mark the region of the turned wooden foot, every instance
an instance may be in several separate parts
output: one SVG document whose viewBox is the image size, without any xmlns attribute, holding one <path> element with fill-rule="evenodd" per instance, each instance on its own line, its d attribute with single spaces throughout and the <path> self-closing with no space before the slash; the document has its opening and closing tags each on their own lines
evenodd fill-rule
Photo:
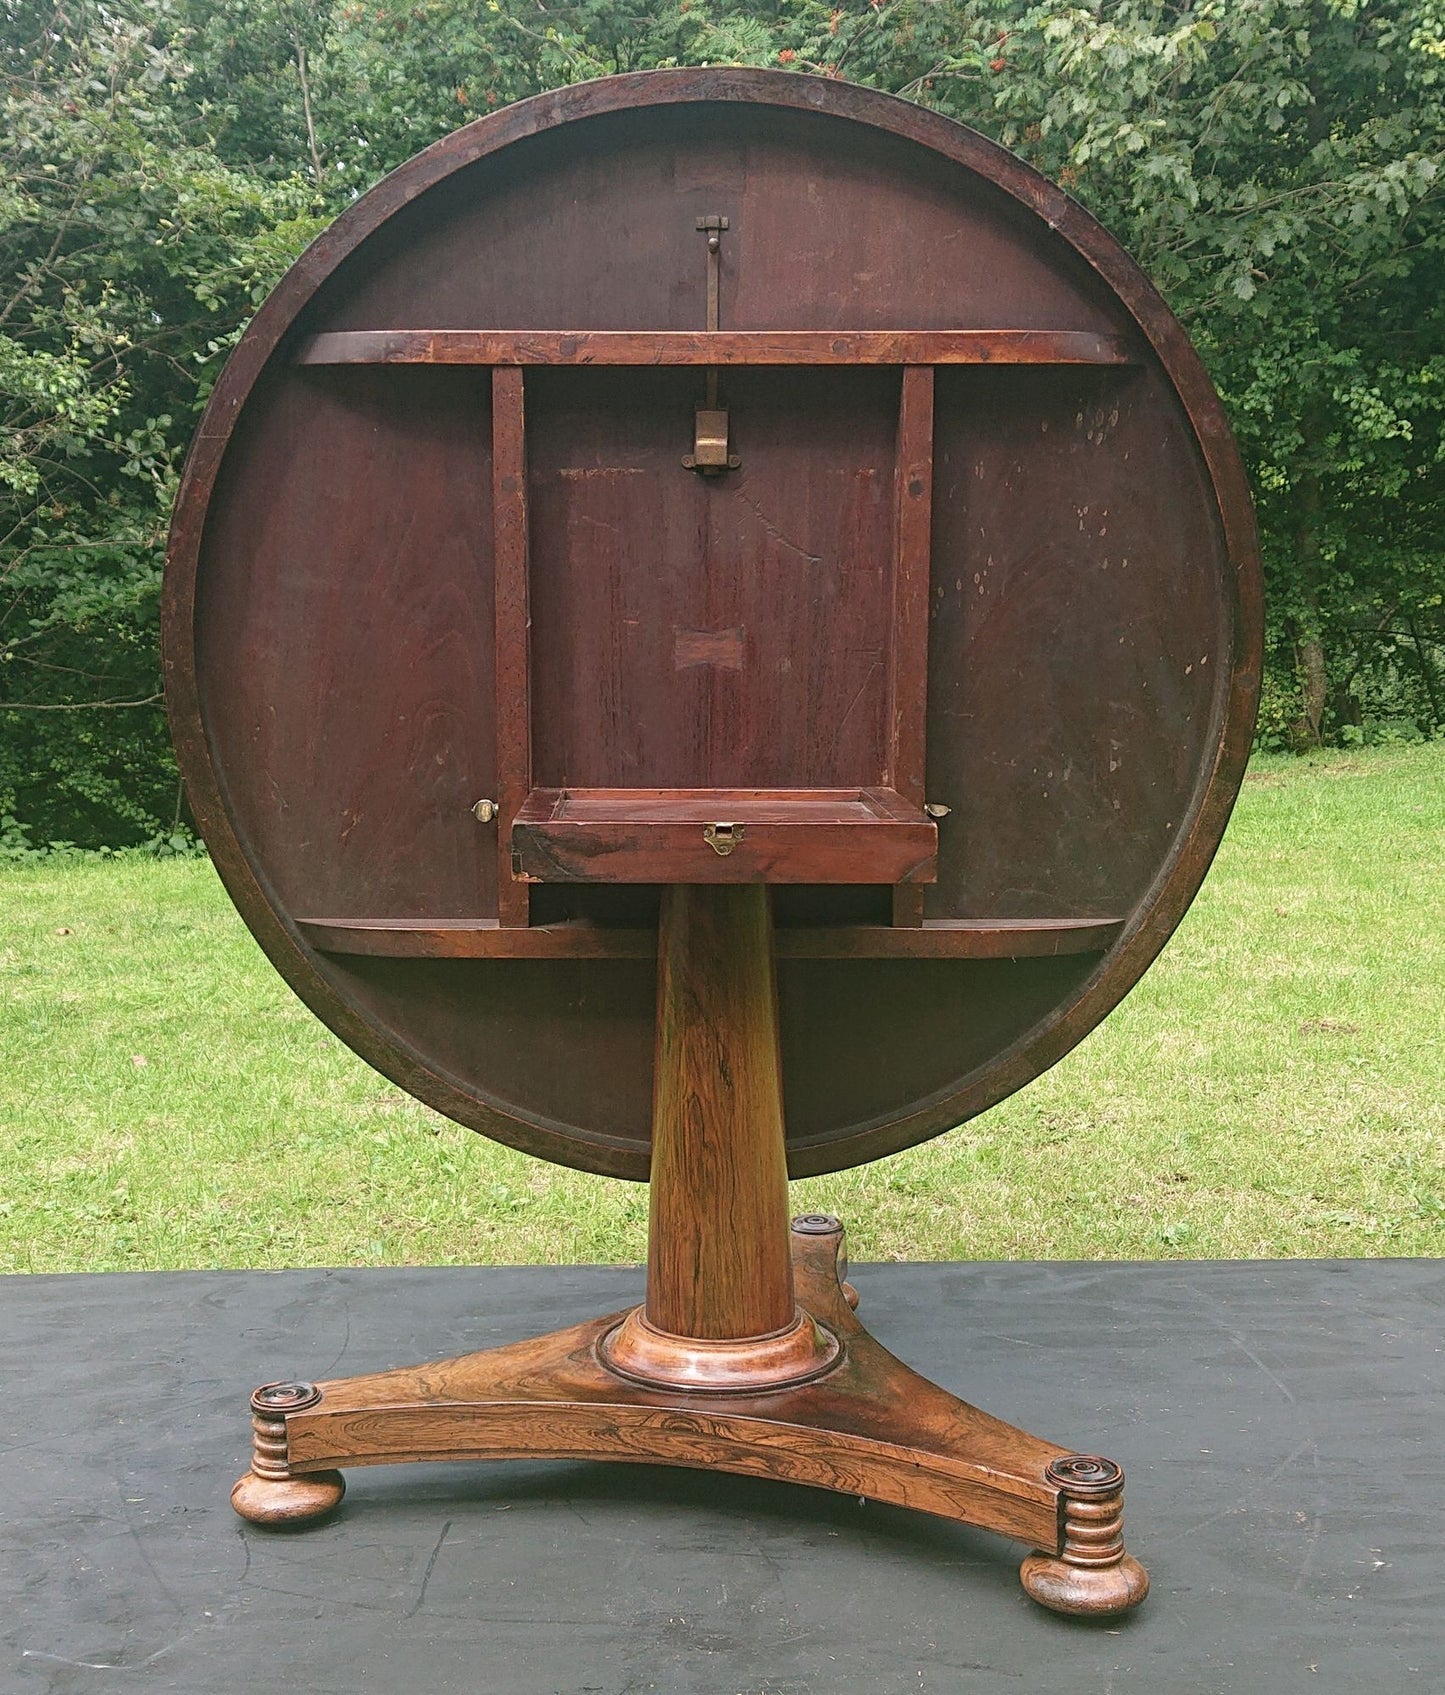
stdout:
<svg viewBox="0 0 1445 1695">
<path fill-rule="evenodd" d="M 1034 1552 L 1023 1561 L 1019 1572 L 1024 1589 L 1034 1600 L 1054 1611 L 1077 1616 L 1114 1616 L 1141 1604 L 1149 1590 L 1149 1577 L 1138 1561 L 1126 1553 L 1122 1538 L 1123 1471 L 1112 1461 L 1094 1456 L 1074 1455 L 1052 1462 L 1047 1471 L 1062 1487 L 1062 1546 L 1057 1553 Z"/>
<path fill-rule="evenodd" d="M 339 1470 L 329 1469 L 294 1476 L 289 1465 L 286 1414 L 319 1404 L 322 1395 L 315 1385 L 299 1383 L 273 1383 L 262 1386 L 252 1394 L 253 1457 L 251 1469 L 234 1484 L 230 1498 L 236 1513 L 254 1524 L 274 1529 L 309 1524 L 331 1513 L 345 1494 L 345 1482 Z"/>
<path fill-rule="evenodd" d="M 262 1479 L 253 1472 L 246 1473 L 232 1488 L 230 1499 L 236 1512 L 251 1523 L 268 1528 L 285 1528 L 307 1525 L 328 1515 L 339 1503 L 345 1492 L 344 1478 L 339 1471 L 327 1470 L 309 1476 L 280 1480 Z"/>
</svg>

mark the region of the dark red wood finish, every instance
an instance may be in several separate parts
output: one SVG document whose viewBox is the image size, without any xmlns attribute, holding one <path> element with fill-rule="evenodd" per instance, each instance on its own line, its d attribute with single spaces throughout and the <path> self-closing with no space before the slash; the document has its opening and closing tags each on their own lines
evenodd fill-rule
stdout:
<svg viewBox="0 0 1445 1695">
<path fill-rule="evenodd" d="M 894 788 L 909 805 L 938 805 L 936 883 L 890 892 L 892 864 L 868 887 L 779 890 L 778 981 L 790 1170 L 839 1169 L 939 1133 L 1019 1087 L 1069 1049 L 1123 996 L 1167 939 L 1209 866 L 1244 766 L 1259 681 L 1259 575 L 1247 489 L 1215 395 L 1176 321 L 1120 248 L 1069 198 L 977 135 L 910 104 L 829 81 L 731 69 L 649 73 L 558 90 L 455 133 L 389 178 L 320 237 L 258 314 L 219 382 L 187 467 L 176 514 L 164 609 L 168 693 L 182 769 L 217 868 L 270 958 L 319 1015 L 376 1066 L 445 1113 L 543 1157 L 623 1176 L 647 1175 L 654 1012 L 655 889 L 523 882 L 513 874 L 511 822 L 533 788 Z M 718 366 L 739 468 L 713 480 L 682 470 L 707 362 Z M 723 212 L 720 341 L 701 336 L 707 283 L 696 217 Z"/>
</svg>

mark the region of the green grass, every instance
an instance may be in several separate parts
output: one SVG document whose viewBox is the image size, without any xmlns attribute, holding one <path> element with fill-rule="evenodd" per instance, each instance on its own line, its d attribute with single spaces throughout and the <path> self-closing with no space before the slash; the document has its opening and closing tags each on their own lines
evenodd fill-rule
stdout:
<svg viewBox="0 0 1445 1695">
<path fill-rule="evenodd" d="M 985 1116 L 915 1151 L 795 1188 L 796 1205 L 842 1212 L 855 1258 L 1071 1258 L 1441 1254 L 1445 1245 L 1445 746 L 1257 760 L 1214 871 L 1175 940 L 1128 1001 L 1054 1071 Z M 533 1162 L 440 1119 L 371 1072 L 296 1003 L 249 939 L 206 862 L 70 861 L 0 869 L 0 1269 L 45 1271 L 224 1266 L 640 1260 L 644 1252 L 645 1190 Z"/>
</svg>

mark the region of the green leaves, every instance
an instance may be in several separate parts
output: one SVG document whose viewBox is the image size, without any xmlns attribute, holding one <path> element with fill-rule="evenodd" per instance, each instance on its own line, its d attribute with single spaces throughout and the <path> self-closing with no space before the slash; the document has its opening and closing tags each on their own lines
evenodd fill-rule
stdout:
<svg viewBox="0 0 1445 1695">
<path fill-rule="evenodd" d="M 154 614 L 161 548 L 179 462 L 216 375 L 250 315 L 305 245 L 359 193 L 438 136 L 516 98 L 584 77 L 679 63 L 750 63 L 861 81 L 938 107 L 1013 147 L 1085 203 L 1141 261 L 1191 330 L 1230 409 L 1256 488 L 1271 588 L 1272 733 L 1305 741 L 1379 718 L 1435 729 L 1445 692 L 1445 210 L 1445 0 L 1084 0 L 547 0 L 72 0 L 63 13 L 38 0 L 8 0 L 0 57 L 0 809 L 33 824 L 36 839 L 140 841 L 172 832 L 178 797 L 158 705 L 159 681 Z M 1298 677 L 1322 668 L 1327 687 L 1315 718 Z"/>
</svg>

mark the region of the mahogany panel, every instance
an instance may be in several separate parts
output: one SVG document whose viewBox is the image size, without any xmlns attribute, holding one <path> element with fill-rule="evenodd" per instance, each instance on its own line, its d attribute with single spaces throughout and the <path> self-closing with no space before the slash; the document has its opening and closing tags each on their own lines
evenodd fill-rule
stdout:
<svg viewBox="0 0 1445 1695">
<path fill-rule="evenodd" d="M 198 593 L 196 632 L 201 708 L 233 821 L 266 873 L 273 897 L 289 910 L 383 911 L 395 916 L 466 917 L 497 912 L 493 839 L 468 811 L 494 784 L 489 407 L 485 385 L 463 372 L 373 371 L 279 373 L 253 400 L 231 446 L 208 520 Z"/>
<path fill-rule="evenodd" d="M 838 1145 L 866 1146 L 869 1132 L 896 1121 L 920 1101 L 948 1100 L 991 1079 L 1002 1055 L 1075 994 L 1105 966 L 1096 953 L 1009 958 L 855 957 L 844 963 L 829 957 L 781 958 L 777 967 L 790 1175 L 796 1177 L 834 1169 Z M 882 1026 L 887 1032 L 884 1042 L 871 1033 Z"/>
<path fill-rule="evenodd" d="M 1118 913 L 1142 900 L 1186 823 L 1217 726 L 1232 663 L 1224 547 L 1196 445 L 1168 384 L 1150 372 L 941 371 L 937 389 L 934 555 L 929 684 L 928 799 L 953 809 L 939 824 L 939 881 L 925 899 L 929 915 L 1001 917 Z"/>
<path fill-rule="evenodd" d="M 529 373 L 534 780 L 548 787 L 842 787 L 882 782 L 889 643 L 893 473 L 899 374 L 888 370 L 729 371 L 721 400 L 730 406 L 739 470 L 711 480 L 683 468 L 703 387 L 701 372 L 540 370 Z"/>
<path fill-rule="evenodd" d="M 327 288 L 325 320 L 310 323 L 312 333 L 395 328 L 701 332 L 707 323 L 704 249 L 695 218 L 722 213 L 731 221 L 721 247 L 720 324 L 725 331 L 1042 330 L 1130 336 L 1127 317 L 1065 240 L 1037 238 L 1038 219 L 987 178 L 903 137 L 819 111 L 707 101 L 598 114 L 579 133 L 564 125 L 444 176 L 424 198 L 399 205 Z"/>
<path fill-rule="evenodd" d="M 500 1118 L 552 1130 L 559 1143 L 585 1145 L 587 1166 L 613 1174 L 646 1175 L 649 1159 L 656 990 L 656 932 L 644 958 L 512 957 L 489 959 L 352 955 L 321 960 L 368 1022 L 405 1032 L 423 1046 L 428 1064 Z"/>
<path fill-rule="evenodd" d="M 1127 364 L 1137 357 L 1125 337 L 1065 329 L 984 329 L 917 331 L 571 331 L 399 328 L 321 333 L 303 342 L 295 357 L 299 365 L 393 363 L 508 365 L 906 365 L 991 363 L 1012 364 Z"/>
</svg>

